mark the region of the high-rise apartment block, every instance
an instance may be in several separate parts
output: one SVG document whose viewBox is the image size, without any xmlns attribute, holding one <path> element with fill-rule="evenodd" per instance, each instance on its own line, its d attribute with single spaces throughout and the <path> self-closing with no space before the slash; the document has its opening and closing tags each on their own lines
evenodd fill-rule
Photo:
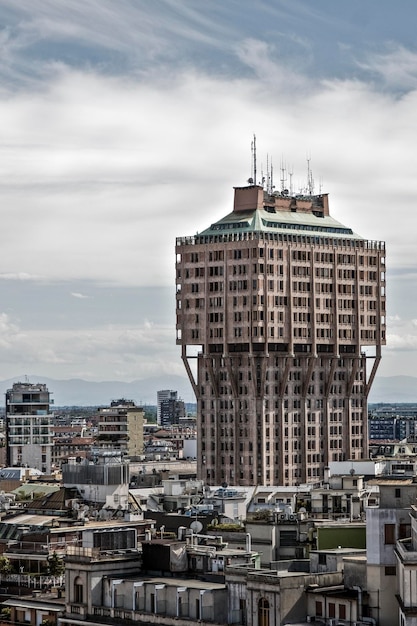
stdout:
<svg viewBox="0 0 417 626">
<path fill-rule="evenodd" d="M 101 449 L 108 449 L 114 451 L 120 451 L 132 460 L 137 459 L 143 452 L 143 431 L 144 411 L 143 407 L 138 407 L 133 400 L 119 399 L 112 401 L 109 407 L 100 407 L 98 413 L 98 444 Z"/>
<path fill-rule="evenodd" d="M 6 432 L 7 462 L 9 466 L 26 466 L 36 468 L 43 472 L 50 473 L 52 468 L 51 455 L 53 444 L 53 434 L 52 424 L 53 416 L 50 411 L 50 392 L 45 384 L 24 382 L 16 382 L 6 393 L 6 410 L 5 414 Z"/>
<path fill-rule="evenodd" d="M 233 211 L 196 236 L 178 238 L 176 244 L 177 344 L 182 345 L 182 357 L 197 398 L 198 424 L 198 476 L 209 484 L 230 483 L 240 485 L 262 484 L 291 485 L 319 480 L 330 461 L 368 458 L 367 397 L 381 357 L 381 347 L 385 342 L 385 243 L 364 239 L 331 217 L 327 194 L 293 196 L 286 191 L 276 192 L 252 185 L 236 188 Z"/>
<path fill-rule="evenodd" d="M 173 390 L 161 390 L 157 392 L 157 424 L 164 427 L 174 424 L 179 424 L 181 420 L 185 418 L 185 406 L 184 401 L 178 398 L 178 392 Z"/>
</svg>

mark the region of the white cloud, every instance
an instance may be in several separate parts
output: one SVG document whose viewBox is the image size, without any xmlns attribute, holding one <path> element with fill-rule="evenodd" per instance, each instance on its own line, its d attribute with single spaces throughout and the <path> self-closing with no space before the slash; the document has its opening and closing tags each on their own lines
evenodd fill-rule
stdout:
<svg viewBox="0 0 417 626">
<path fill-rule="evenodd" d="M 6 274 L 4 273 L 0 274 L 0 281 L 41 281 L 43 277 L 39 275 L 33 275 L 29 273 L 23 272 L 17 273 L 10 273 Z"/>
<path fill-rule="evenodd" d="M 164 82 L 146 84 L 66 71 L 39 94 L 19 94 L 0 99 L 0 113 L 5 125 L 0 147 L 0 197 L 5 227 L 0 235 L 3 254 L 3 275 L 35 275 L 55 280 L 85 278 L 123 284 L 169 284 L 174 279 L 172 258 L 175 236 L 198 232 L 232 208 L 232 185 L 242 184 L 250 174 L 250 143 L 253 131 L 257 133 L 259 166 L 264 166 L 267 152 L 275 161 L 277 170 L 281 156 L 294 165 L 296 187 L 306 183 L 306 152 L 312 155 L 313 174 L 324 179 L 323 189 L 331 192 L 331 213 L 364 236 L 387 240 L 391 264 L 414 266 L 414 237 L 417 215 L 409 209 L 414 200 L 414 168 L 412 156 L 416 139 L 413 123 L 417 92 L 400 99 L 379 94 L 362 82 L 333 81 L 312 87 L 306 79 L 304 97 L 291 98 L 293 78 L 289 77 L 289 89 L 281 96 L 270 83 L 266 86 L 259 79 L 227 81 L 190 72 Z M 278 73 L 285 74 L 286 69 L 274 61 Z M 397 219 L 392 219 L 394 205 Z"/>
<path fill-rule="evenodd" d="M 138 378 L 145 378 L 162 374 L 176 374 L 184 376 L 184 369 L 179 356 L 179 350 L 175 344 L 175 333 L 173 328 L 147 323 L 140 326 L 128 328 L 118 325 L 91 328 L 83 330 L 37 330 L 27 329 L 23 332 L 16 323 L 12 322 L 9 316 L 3 313 L 0 317 L 0 378 L 8 378 L 23 371 L 35 371 L 40 375 L 56 378 L 78 377 L 93 380 L 101 379 L 114 380 L 132 380 Z"/>
<path fill-rule="evenodd" d="M 383 52 L 373 54 L 369 56 L 366 61 L 358 62 L 358 66 L 364 69 L 368 72 L 381 76 L 387 86 L 394 89 L 405 90 L 415 89 L 417 86 L 417 53 L 397 43 L 391 42 L 387 50 Z"/>
<path fill-rule="evenodd" d="M 396 268 L 395 305 L 390 304 L 388 353 L 415 348 L 415 299 L 410 288 L 417 274 L 415 255 L 415 164 L 417 88 L 414 51 L 398 43 L 385 52 L 366 57 L 362 48 L 358 53 L 363 61 L 354 69 L 323 79 L 301 67 L 313 67 L 315 50 L 307 35 L 320 20 L 308 4 L 300 3 L 290 10 L 281 5 L 274 11 L 262 2 L 262 16 L 269 15 L 271 29 L 264 32 L 243 21 L 231 20 L 237 5 L 217 7 L 221 18 L 190 3 L 163 2 L 164 10 L 125 0 L 118 2 L 69 0 L 65 5 L 49 0 L 34 0 L 28 5 L 5 0 L 11 24 L 0 33 L 2 60 L 0 176 L 2 282 L 18 282 L 26 290 L 35 282 L 73 284 L 72 301 L 88 299 L 83 290 L 77 290 L 82 280 L 113 286 L 173 286 L 175 236 L 195 234 L 231 210 L 233 186 L 243 184 L 251 172 L 250 144 L 254 131 L 258 139 L 258 170 L 266 167 L 266 154 L 273 158 L 278 186 L 279 164 L 283 159 L 294 169 L 294 188 L 306 185 L 306 154 L 310 154 L 317 192 L 322 178 L 324 191 L 329 191 L 331 214 L 367 238 L 387 240 L 387 266 Z M 58 367 L 62 374 L 109 378 L 109 370 L 127 378 L 162 369 L 183 371 L 171 327 L 160 326 L 150 319 L 136 328 L 103 327 L 103 311 L 97 303 L 96 326 L 78 333 L 73 330 L 40 331 L 28 322 L 18 328 L 19 311 L 8 311 L 0 327 L 0 361 L 8 371 L 22 359 L 46 368 Z M 285 15 L 309 10 L 306 30 L 284 29 Z M 384 79 L 384 90 L 364 79 L 365 74 Z M 352 41 L 338 49 L 355 50 Z M 62 304 L 61 319 L 71 317 Z M 400 298 L 412 309 L 406 314 Z M 289 54 L 290 44 L 299 52 Z"/>
</svg>

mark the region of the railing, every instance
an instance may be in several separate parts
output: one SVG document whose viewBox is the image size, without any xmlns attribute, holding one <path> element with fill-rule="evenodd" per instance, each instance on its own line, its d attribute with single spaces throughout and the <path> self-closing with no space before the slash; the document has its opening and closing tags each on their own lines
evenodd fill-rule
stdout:
<svg viewBox="0 0 417 626">
<path fill-rule="evenodd" d="M 334 248 L 353 248 L 369 250 L 385 250 L 385 241 L 380 241 L 366 240 L 350 235 L 343 237 L 338 236 L 334 233 L 327 233 L 321 232 L 305 234 L 293 232 L 284 233 L 272 232 L 247 231 L 239 232 L 228 232 L 214 231 L 209 234 L 180 237 L 176 237 L 176 246 L 191 245 L 219 242 L 265 240 L 274 240 L 302 244 L 328 247 L 330 245 Z"/>
<path fill-rule="evenodd" d="M 97 618 L 98 617 L 123 620 L 129 620 L 133 622 L 142 622 L 145 615 L 149 619 L 148 623 L 152 621 L 152 623 L 161 625 L 166 624 L 172 624 L 173 618 L 177 620 L 180 619 L 184 623 L 195 624 L 196 620 L 184 614 L 177 616 L 167 615 L 166 613 L 134 610 L 115 608 L 93 607 L 93 617 Z M 217 623 L 213 619 L 213 614 L 212 607 L 207 607 L 203 606 L 201 614 L 202 622 L 207 623 Z M 71 613 L 76 612 L 73 611 L 71 606 Z"/>
<path fill-rule="evenodd" d="M 0 574 L 0 584 L 8 583 L 31 589 L 37 589 L 41 590 L 50 587 L 58 587 L 63 586 L 65 578 L 64 575 L 58 576 L 37 575 L 23 574 Z"/>
<path fill-rule="evenodd" d="M 66 556 L 74 556 L 98 558 L 100 555 L 100 548 L 91 548 L 75 546 L 67 545 L 66 550 Z"/>
<path fill-rule="evenodd" d="M 4 553 L 5 555 L 18 554 L 43 554 L 47 557 L 51 549 L 53 549 L 52 543 L 50 546 L 36 542 L 21 542 L 8 545 Z"/>
<path fill-rule="evenodd" d="M 70 606 L 70 613 L 79 615 L 83 617 L 86 617 L 87 613 L 87 605 L 74 604 Z"/>
<path fill-rule="evenodd" d="M 412 541 L 409 537 L 408 539 L 399 540 L 396 544 L 395 550 L 400 558 L 404 562 L 417 562 L 417 552 L 414 548 Z"/>
</svg>

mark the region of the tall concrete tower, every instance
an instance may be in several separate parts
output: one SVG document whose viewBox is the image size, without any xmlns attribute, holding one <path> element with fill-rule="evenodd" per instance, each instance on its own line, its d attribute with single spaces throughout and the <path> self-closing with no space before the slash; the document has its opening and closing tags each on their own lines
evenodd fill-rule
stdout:
<svg viewBox="0 0 417 626">
<path fill-rule="evenodd" d="M 290 485 L 318 481 L 329 461 L 368 458 L 367 399 L 381 356 L 381 347 L 385 342 L 385 243 L 364 239 L 329 216 L 328 195 L 292 195 L 287 192 L 268 192 L 258 185 L 235 188 L 233 211 L 197 236 L 177 238 L 176 261 L 177 344 L 182 345 L 182 357 L 197 398 L 198 414 L 198 476 L 209 484 L 264 485 Z"/>
</svg>

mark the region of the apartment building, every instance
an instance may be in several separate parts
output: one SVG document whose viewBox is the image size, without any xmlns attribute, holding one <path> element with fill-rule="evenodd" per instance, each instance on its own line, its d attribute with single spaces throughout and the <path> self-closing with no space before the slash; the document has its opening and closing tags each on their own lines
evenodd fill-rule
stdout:
<svg viewBox="0 0 417 626">
<path fill-rule="evenodd" d="M 143 431 L 144 411 L 142 407 L 138 407 L 132 400 L 118 399 L 111 402 L 109 406 L 99 408 L 99 412 L 98 433 L 97 442 L 100 447 L 112 450 L 120 450 L 132 460 L 137 460 L 143 451 Z"/>
<path fill-rule="evenodd" d="M 51 394 L 45 384 L 40 383 L 16 382 L 6 393 L 6 410 L 5 414 L 7 457 L 7 466 L 25 466 L 35 468 L 45 473 L 51 473 L 52 461 L 53 434 L 52 425 L 53 416 L 50 410 Z"/>
</svg>

